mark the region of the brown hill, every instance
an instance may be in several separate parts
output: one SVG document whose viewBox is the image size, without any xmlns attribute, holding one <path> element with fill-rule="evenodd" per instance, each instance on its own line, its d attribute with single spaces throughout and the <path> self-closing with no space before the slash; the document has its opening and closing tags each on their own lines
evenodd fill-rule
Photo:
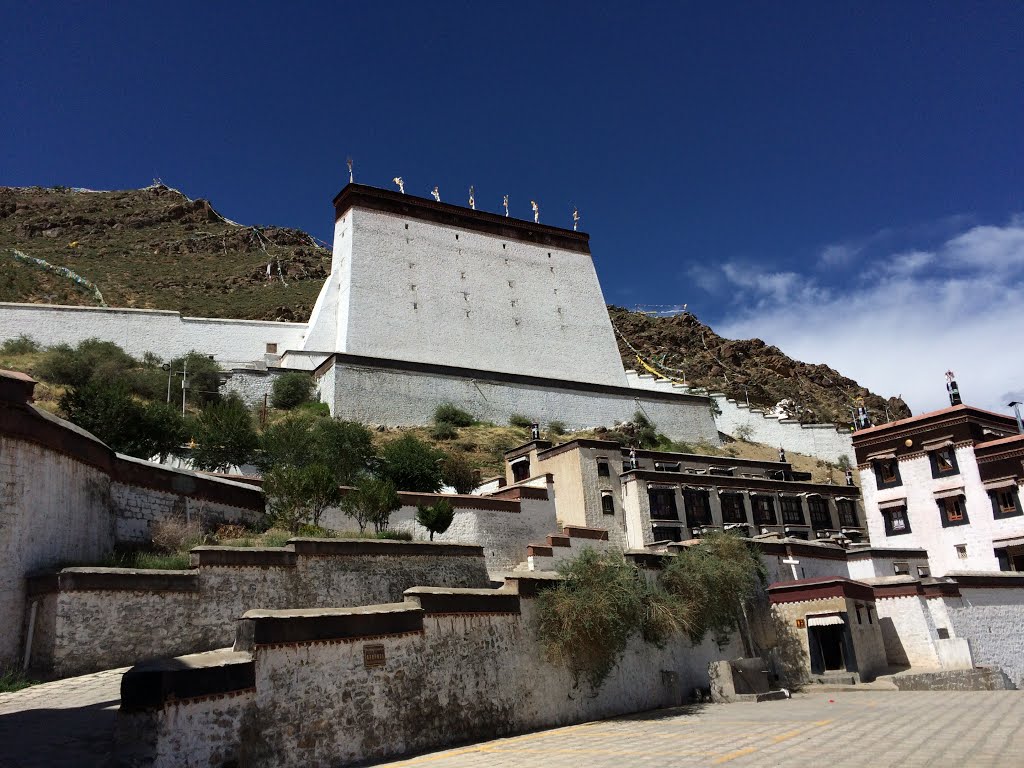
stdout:
<svg viewBox="0 0 1024 768">
<path fill-rule="evenodd" d="M 885 419 L 886 413 L 893 419 L 911 416 L 910 408 L 901 399 L 880 397 L 826 365 L 796 361 L 759 339 L 733 340 L 722 338 L 691 314 L 684 313 L 669 317 L 656 317 L 615 307 L 608 307 L 616 331 L 620 353 L 626 367 L 644 372 L 631 346 L 650 364 L 668 378 L 684 379 L 692 385 L 724 393 L 742 403 L 748 398 L 751 405 L 772 408 L 782 400 L 791 399 L 797 406 L 797 416 L 804 422 L 851 422 L 850 406 L 863 404 L 876 422 Z"/>
</svg>

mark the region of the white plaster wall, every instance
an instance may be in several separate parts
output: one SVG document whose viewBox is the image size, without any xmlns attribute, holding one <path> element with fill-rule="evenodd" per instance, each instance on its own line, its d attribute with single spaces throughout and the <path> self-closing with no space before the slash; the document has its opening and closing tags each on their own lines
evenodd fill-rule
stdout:
<svg viewBox="0 0 1024 768">
<path fill-rule="evenodd" d="M 114 545 L 114 522 L 110 511 L 110 480 L 104 473 L 90 466 L 32 443 L 0 436 L 0 667 L 15 663 L 22 643 L 22 619 L 25 607 L 25 574 L 67 561 L 97 560 L 107 554 Z"/>
<path fill-rule="evenodd" d="M 801 554 L 794 557 L 799 561 L 796 567 L 798 579 L 808 579 L 830 577 L 850 577 L 846 561 L 839 559 L 831 559 L 812 557 Z M 777 581 L 794 581 L 793 567 L 782 562 L 784 558 L 780 555 L 762 555 L 762 561 L 767 569 L 769 583 Z"/>
<path fill-rule="evenodd" d="M 914 578 L 918 578 L 917 566 L 929 566 L 927 557 L 914 558 L 908 557 L 893 557 L 873 555 L 872 557 L 848 557 L 849 577 L 856 580 L 881 577 L 890 577 L 895 575 L 894 562 L 907 562 L 909 567 L 909 575 Z"/>
<path fill-rule="evenodd" d="M 1018 688 L 1024 688 L 1024 634 L 1021 630 L 1024 625 L 1024 588 L 970 588 L 960 587 L 961 599 L 959 604 L 955 601 L 949 601 L 946 607 L 955 635 L 969 641 L 973 659 L 976 664 L 992 664 L 1000 667 Z"/>
<path fill-rule="evenodd" d="M 337 275 L 338 285 L 336 351 L 387 358 L 624 386 L 625 377 L 592 256 L 379 212 L 353 209 L 337 224 L 332 279 Z M 319 326 L 330 325 L 330 301 L 323 298 L 305 349 L 314 349 L 331 335 Z"/>
<path fill-rule="evenodd" d="M 113 342 L 138 358 L 148 351 L 168 359 L 194 351 L 214 356 L 221 363 L 248 363 L 264 357 L 267 343 L 277 343 L 279 353 L 290 348 L 301 349 L 307 324 L 275 322 L 182 317 L 178 312 L 6 303 L 0 303 L 0 342 L 24 334 L 47 346 L 63 343 L 74 345 L 86 339 L 95 338 Z"/>
<path fill-rule="evenodd" d="M 585 685 L 577 687 L 567 669 L 547 663 L 532 631 L 536 601 L 523 600 L 521 615 L 481 614 L 424 617 L 425 632 L 372 638 L 372 643 L 384 645 L 386 666 L 366 670 L 363 659 L 364 640 L 259 647 L 256 652 L 256 692 L 238 698 L 239 710 L 225 712 L 222 701 L 195 700 L 169 703 L 150 717 L 146 727 L 157 727 L 157 768 L 208 765 L 213 753 L 221 759 L 237 754 L 240 763 L 281 766 L 344 765 L 420 751 L 462 741 L 506 735 L 651 709 L 698 686 L 708 687 L 707 663 L 742 653 L 735 639 L 722 649 L 709 641 L 695 648 L 679 638 L 660 650 L 633 639 L 619 665 L 595 694 Z M 666 683 L 666 672 L 674 676 L 675 683 Z"/>
<path fill-rule="evenodd" d="M 749 428 L 751 441 L 776 447 L 833 462 L 837 462 L 843 455 L 852 463 L 854 456 L 851 433 L 836 429 L 834 424 L 801 424 L 798 420 L 784 419 L 738 402 L 721 393 L 710 393 L 722 413 L 716 417 L 717 429 L 726 435 L 735 436 L 739 427 Z M 693 392 L 692 388 L 664 379 L 659 379 L 649 374 L 640 374 L 629 369 L 625 374 L 630 387 L 655 391 Z"/>
<path fill-rule="evenodd" d="M 927 609 L 923 598 L 916 596 L 906 596 L 880 599 L 876 601 L 876 609 L 882 629 L 888 661 L 893 664 L 906 664 L 926 670 L 940 669 L 940 662 L 934 645 L 938 638 L 932 614 Z"/>
<path fill-rule="evenodd" d="M 338 362 L 334 366 L 334 395 L 327 400 L 335 417 L 390 426 L 430 424 L 437 405 L 449 401 L 470 412 L 478 419 L 503 423 L 513 414 L 521 414 L 543 423 L 561 419 L 571 431 L 630 420 L 639 408 L 670 438 L 719 444 L 718 433 L 706 402 L 680 398 L 680 403 L 645 399 L 642 392 L 617 394 L 598 393 L 556 388 L 557 382 L 548 387 L 489 381 L 427 373 L 374 368 Z M 321 397 L 325 398 L 328 384 L 321 383 Z"/>
<path fill-rule="evenodd" d="M 529 556 L 525 562 L 525 568 L 521 564 L 520 569 L 531 571 L 557 571 L 561 565 L 578 557 L 587 549 L 598 552 L 621 551 L 621 547 L 610 541 L 591 539 L 570 538 L 570 547 L 552 547 L 552 556 Z"/>
<path fill-rule="evenodd" d="M 990 498 L 982 485 L 972 446 L 966 445 L 955 448 L 960 473 L 953 476 L 933 479 L 927 455 L 898 461 L 902 485 L 894 488 L 877 489 L 874 471 L 869 467 L 859 472 L 869 535 L 873 547 L 890 547 L 923 548 L 927 550 L 932 576 L 938 577 L 955 570 L 999 571 L 999 566 L 992 547 L 992 540 L 1024 535 L 1024 518 L 1020 516 L 999 520 L 993 518 Z M 969 524 L 943 528 L 934 495 L 934 491 L 964 486 Z M 906 497 L 911 533 L 894 536 L 886 536 L 883 520 L 878 507 L 879 502 Z M 967 559 L 959 559 L 954 548 L 962 543 L 967 546 Z"/>
</svg>

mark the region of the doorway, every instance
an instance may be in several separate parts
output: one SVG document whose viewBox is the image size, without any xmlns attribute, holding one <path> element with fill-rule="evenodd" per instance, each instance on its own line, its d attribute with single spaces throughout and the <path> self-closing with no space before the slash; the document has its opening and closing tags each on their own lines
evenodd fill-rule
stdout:
<svg viewBox="0 0 1024 768">
<path fill-rule="evenodd" d="M 845 624 L 835 624 L 831 625 L 808 627 L 808 635 L 811 666 L 811 673 L 820 675 L 828 672 L 843 671 L 856 671 L 856 666 L 849 648 Z"/>
</svg>

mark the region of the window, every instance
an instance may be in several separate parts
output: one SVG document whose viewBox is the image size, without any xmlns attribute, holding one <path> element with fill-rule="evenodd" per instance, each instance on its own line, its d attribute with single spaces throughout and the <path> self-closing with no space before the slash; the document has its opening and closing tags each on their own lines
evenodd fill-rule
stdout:
<svg viewBox="0 0 1024 768">
<path fill-rule="evenodd" d="M 650 505 L 650 513 L 651 519 L 658 520 L 679 520 L 678 513 L 676 504 L 675 493 L 674 489 L 649 489 L 648 493 Z"/>
<path fill-rule="evenodd" d="M 967 559 L 967 549 L 966 545 L 956 545 L 955 549 L 958 559 Z"/>
<path fill-rule="evenodd" d="M 597 462 L 597 473 L 599 477 L 610 477 L 610 470 L 608 461 L 604 459 L 599 459 Z"/>
<path fill-rule="evenodd" d="M 659 526 L 654 526 L 653 531 L 654 541 L 669 541 L 678 542 L 682 540 L 682 531 L 679 527 Z"/>
<path fill-rule="evenodd" d="M 937 627 L 936 630 L 938 639 L 949 639 L 950 636 L 948 628 Z"/>
<path fill-rule="evenodd" d="M 601 505 L 603 514 L 608 515 L 614 515 L 615 513 L 613 496 L 612 496 L 611 492 L 603 492 L 601 495 Z"/>
<path fill-rule="evenodd" d="M 901 481 L 897 459 L 894 457 L 890 458 L 878 459 L 873 462 L 876 476 L 876 483 L 878 487 L 891 487 L 901 485 Z"/>
<path fill-rule="evenodd" d="M 780 502 L 783 522 L 789 524 L 800 525 L 804 525 L 805 521 L 801 502 L 801 498 L 794 497 L 782 496 Z"/>
<path fill-rule="evenodd" d="M 278 345 L 275 343 L 266 343 L 266 354 L 277 354 L 277 349 Z"/>
<path fill-rule="evenodd" d="M 848 499 L 841 499 L 836 501 L 839 517 L 840 525 L 844 527 L 859 527 L 855 504 L 854 500 Z"/>
<path fill-rule="evenodd" d="M 709 467 L 709 475 L 722 476 L 734 476 L 734 468 L 714 467 Z"/>
<path fill-rule="evenodd" d="M 525 458 L 512 463 L 511 468 L 514 482 L 520 482 L 528 479 L 530 472 L 530 463 L 528 458 Z"/>
<path fill-rule="evenodd" d="M 960 495 L 943 498 L 937 500 L 943 527 L 948 527 L 968 524 L 969 522 L 964 501 L 964 497 Z"/>
<path fill-rule="evenodd" d="M 659 462 L 655 461 L 655 471 L 664 472 L 681 472 L 681 462 Z"/>
<path fill-rule="evenodd" d="M 812 496 L 807 499 L 811 525 L 815 530 L 832 528 L 832 522 L 826 501 L 820 497 Z"/>
<path fill-rule="evenodd" d="M 627 460 L 628 461 L 623 461 L 622 466 L 622 470 L 623 472 L 627 472 L 633 469 L 631 462 Z"/>
<path fill-rule="evenodd" d="M 910 569 L 909 562 L 903 561 L 897 561 L 893 563 L 894 573 L 896 575 L 910 575 Z"/>
<path fill-rule="evenodd" d="M 887 537 L 912 533 L 905 505 L 901 506 L 886 508 L 882 512 Z"/>
<path fill-rule="evenodd" d="M 720 499 L 723 521 L 724 523 L 733 524 L 738 523 L 742 524 L 747 522 L 746 512 L 744 506 L 743 495 L 736 493 L 720 493 Z"/>
<path fill-rule="evenodd" d="M 712 519 L 708 492 L 702 490 L 686 489 L 683 493 L 686 515 L 686 521 L 688 526 L 692 527 L 712 524 Z"/>
<path fill-rule="evenodd" d="M 861 607 L 860 605 L 856 605 L 855 607 L 857 619 L 857 624 L 862 624 Z"/>
<path fill-rule="evenodd" d="M 929 453 L 929 456 L 933 477 L 941 477 L 958 474 L 959 471 L 954 450 L 952 446 L 947 446 Z"/>
<path fill-rule="evenodd" d="M 753 512 L 754 522 L 760 525 L 777 525 L 777 520 L 773 497 L 765 495 L 751 495 L 751 503 Z"/>
<path fill-rule="evenodd" d="M 993 517 L 997 519 L 1021 515 L 1022 512 L 1018 490 L 1014 487 L 994 490 L 989 491 L 993 507 Z"/>
<path fill-rule="evenodd" d="M 930 568 L 927 566 L 917 566 L 917 574 L 919 578 L 926 578 L 930 576 Z"/>
</svg>

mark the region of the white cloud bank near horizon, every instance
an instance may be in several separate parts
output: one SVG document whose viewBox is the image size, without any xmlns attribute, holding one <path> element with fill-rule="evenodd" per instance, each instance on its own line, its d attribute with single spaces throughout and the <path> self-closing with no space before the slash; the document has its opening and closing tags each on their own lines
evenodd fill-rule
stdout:
<svg viewBox="0 0 1024 768">
<path fill-rule="evenodd" d="M 715 324 L 717 333 L 730 338 L 758 337 L 792 357 L 808 363 L 825 363 L 883 397 L 902 395 L 915 414 L 947 406 L 944 372 L 954 370 L 965 403 L 1012 415 L 1006 405 L 1011 399 L 1024 400 L 1024 357 L 1020 349 L 1024 341 L 1024 216 L 1016 215 L 1004 226 L 974 226 L 950 237 L 938 248 L 904 251 L 869 257 L 851 253 L 841 244 L 828 246 L 823 252 L 823 263 L 835 262 L 838 254 L 854 259 L 846 286 L 826 285 L 817 278 L 786 271 L 772 271 L 735 263 L 720 264 L 719 274 L 704 275 L 705 285 L 729 286 L 740 308 Z"/>
</svg>

